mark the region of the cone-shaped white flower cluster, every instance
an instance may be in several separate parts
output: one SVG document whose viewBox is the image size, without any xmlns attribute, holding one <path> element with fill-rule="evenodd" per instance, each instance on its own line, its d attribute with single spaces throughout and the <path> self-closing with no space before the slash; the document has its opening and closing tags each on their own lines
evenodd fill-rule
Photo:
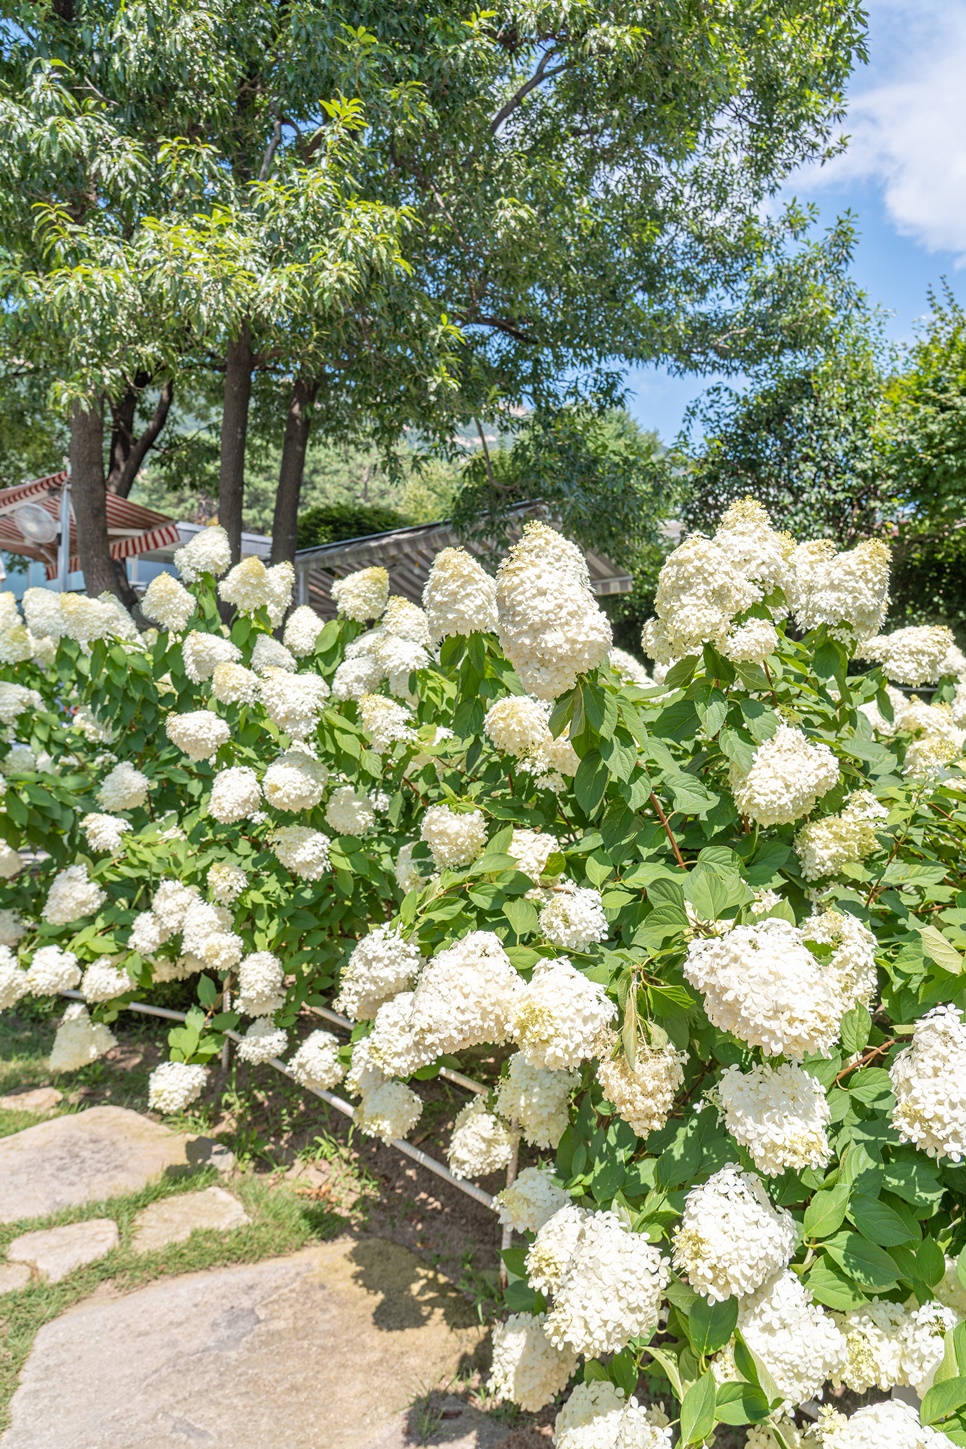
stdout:
<svg viewBox="0 0 966 1449">
<path fill-rule="evenodd" d="M 593 945 L 604 940 L 609 932 L 599 891 L 591 887 L 579 887 L 570 881 L 564 881 L 554 888 L 551 896 L 540 912 L 539 918 L 540 928 L 547 940 L 562 949 L 585 952 Z"/>
<path fill-rule="evenodd" d="M 552 1169 L 541 1167 L 527 1167 L 520 1172 L 512 1184 L 496 1195 L 500 1223 L 520 1233 L 528 1232 L 537 1233 L 554 1214 L 569 1203 L 569 1194 L 553 1181 Z"/>
<path fill-rule="evenodd" d="M 570 1098 L 579 1081 L 579 1073 L 566 1070 L 554 1070 L 531 1064 L 522 1052 L 516 1052 L 509 1058 L 507 1076 L 500 1082 L 497 1099 L 498 1109 L 505 1119 L 517 1123 L 526 1141 L 533 1146 L 555 1149 L 568 1125 Z"/>
<path fill-rule="evenodd" d="M 512 1401 L 528 1412 L 538 1411 L 564 1388 L 577 1366 L 577 1355 L 567 1347 L 560 1349 L 553 1346 L 546 1335 L 546 1315 L 512 1314 L 502 1323 L 495 1325 L 493 1332 L 493 1357 L 488 1392 L 498 1399 Z"/>
<path fill-rule="evenodd" d="M 622 1390 L 604 1379 L 578 1384 L 554 1421 L 554 1449 L 671 1449 L 674 1439 L 671 1429 L 656 1420 L 656 1411 L 643 1409 L 634 1397 L 626 1399 Z"/>
<path fill-rule="evenodd" d="M 865 540 L 848 552 L 837 553 L 833 544 L 827 540 L 799 545 L 792 558 L 793 578 L 790 595 L 797 625 L 803 630 L 811 630 L 825 623 L 833 633 L 851 637 L 861 643 L 876 634 L 884 621 L 889 601 L 889 548 L 879 540 Z"/>
<path fill-rule="evenodd" d="M 383 567 L 374 567 L 358 571 L 334 582 L 331 589 L 331 595 L 341 616 L 362 623 L 379 618 L 385 610 L 389 595 L 389 574 Z"/>
<path fill-rule="evenodd" d="M 725 1069 L 712 1096 L 719 1105 L 727 1129 L 737 1143 L 748 1150 L 758 1170 L 766 1176 L 777 1176 L 788 1168 L 823 1167 L 829 1160 L 831 1153 L 827 1132 L 831 1111 L 821 1084 L 801 1068 L 791 1063 L 783 1063 L 777 1066 L 761 1065 L 744 1072 L 736 1065 Z"/>
<path fill-rule="evenodd" d="M 78 1002 L 70 1002 L 55 1037 L 48 1065 L 52 1073 L 74 1071 L 88 1065 L 116 1046 L 116 1039 L 105 1024 L 92 1022 L 86 1007 Z M 149 1100 L 149 1106 L 155 1104 Z"/>
<path fill-rule="evenodd" d="M 224 663 L 237 663 L 241 657 L 239 648 L 230 640 L 221 635 L 191 631 L 183 641 L 182 654 L 186 674 L 193 683 L 199 684 L 212 678 L 217 667 Z"/>
<path fill-rule="evenodd" d="M 376 813 L 370 798 L 351 786 L 339 786 L 332 794 L 326 808 L 325 817 L 328 824 L 337 835 L 362 837 L 375 825 Z"/>
<path fill-rule="evenodd" d="M 56 926 L 68 924 L 94 913 L 106 899 L 106 893 L 89 878 L 86 865 L 69 866 L 57 874 L 51 884 L 43 912 L 44 919 L 50 924 Z"/>
<path fill-rule="evenodd" d="M 511 1161 L 514 1145 L 514 1136 L 496 1114 L 488 1109 L 483 1098 L 477 1097 L 466 1104 L 456 1116 L 447 1156 L 450 1169 L 457 1178 L 484 1176 L 507 1166 Z"/>
<path fill-rule="evenodd" d="M 789 1264 L 796 1242 L 795 1225 L 787 1211 L 773 1207 L 759 1178 L 729 1164 L 688 1194 L 682 1219 L 674 1240 L 674 1264 L 678 1271 L 686 1275 L 692 1288 L 712 1301 L 721 1301 L 733 1295 L 743 1298 L 755 1292 Z"/>
<path fill-rule="evenodd" d="M 859 862 L 879 848 L 876 833 L 888 816 L 888 811 L 869 791 L 861 790 L 848 795 L 843 812 L 809 822 L 800 829 L 794 840 L 794 849 L 799 858 L 805 880 L 813 880 L 838 873 L 845 865 Z"/>
<path fill-rule="evenodd" d="M 814 1302 L 796 1274 L 786 1270 L 772 1278 L 753 1295 L 742 1299 L 739 1308 L 738 1326 L 748 1346 L 764 1363 L 784 1399 L 796 1406 L 820 1394 L 825 1384 L 834 1374 L 841 1361 L 845 1346 L 843 1335 L 830 1314 Z"/>
<path fill-rule="evenodd" d="M 254 1017 L 268 1017 L 284 1005 L 284 973 L 282 965 L 277 956 L 267 951 L 259 951 L 243 957 L 238 968 L 238 993 L 233 1004 L 238 1013 Z"/>
<path fill-rule="evenodd" d="M 541 699 L 553 700 L 576 684 L 578 678 L 601 665 L 612 642 L 610 625 L 591 593 L 586 565 L 579 550 L 548 526 L 533 522 L 526 524 L 522 540 L 512 548 L 498 571 L 496 588 L 499 641 L 527 691 Z"/>
<path fill-rule="evenodd" d="M 390 749 L 398 741 L 405 742 L 414 739 L 411 711 L 382 695 L 374 694 L 363 694 L 359 702 L 360 716 L 364 731 L 369 737 L 373 750 L 381 753 Z"/>
<path fill-rule="evenodd" d="M 599 1061 L 597 1076 L 605 1096 L 614 1106 L 619 1116 L 630 1125 L 639 1136 L 644 1137 L 664 1125 L 673 1107 L 675 1096 L 684 1079 L 683 1066 L 687 1057 L 669 1044 L 658 1047 L 639 1041 L 633 1068 L 619 1048 L 619 1037 L 614 1033 L 606 1030 L 596 1044 Z"/>
<path fill-rule="evenodd" d="M 174 561 L 183 581 L 187 583 L 192 583 L 207 573 L 219 578 L 230 567 L 231 559 L 231 549 L 227 533 L 221 526 L 213 525 L 200 529 L 188 543 L 176 551 Z"/>
<path fill-rule="evenodd" d="M 565 956 L 552 960 L 540 960 L 534 967 L 530 983 L 518 994 L 510 1030 L 530 1065 L 556 1069 L 573 1069 L 593 1055 L 599 1032 L 613 1020 L 616 1010 L 603 987 L 580 973 Z"/>
<path fill-rule="evenodd" d="M 122 761 L 112 768 L 101 784 L 97 797 L 102 807 L 109 812 L 139 808 L 145 804 L 151 785 L 149 778 L 126 761 Z"/>
<path fill-rule="evenodd" d="M 496 584 L 472 556 L 460 548 L 446 548 L 437 554 L 430 569 L 422 598 L 430 636 L 436 642 L 451 636 L 467 636 L 475 632 L 493 632 L 497 629 Z"/>
<path fill-rule="evenodd" d="M 801 730 L 781 724 L 771 738 L 756 749 L 748 774 L 733 771 L 732 785 L 736 806 L 742 814 L 761 825 L 772 825 L 792 822 L 809 813 L 819 799 L 833 789 L 840 777 L 839 762 L 827 745 L 810 741 Z"/>
<path fill-rule="evenodd" d="M 288 1037 L 285 1030 L 276 1026 L 270 1017 L 262 1016 L 253 1021 L 237 1046 L 238 1057 L 250 1065 L 259 1065 L 281 1057 L 288 1047 Z"/>
<path fill-rule="evenodd" d="M 290 1060 L 289 1067 L 295 1079 L 299 1084 L 321 1090 L 327 1090 L 336 1085 L 345 1074 L 339 1058 L 339 1042 L 333 1034 L 323 1030 L 316 1030 L 305 1039 Z"/>
<path fill-rule="evenodd" d="M 458 812 L 445 805 L 429 807 L 422 817 L 421 838 L 429 847 L 436 865 L 440 868 L 457 868 L 470 864 L 483 850 L 487 836 L 486 821 L 480 811 Z"/>
<path fill-rule="evenodd" d="M 950 650 L 955 643 L 952 631 L 946 626 L 911 626 L 896 630 L 888 635 L 878 635 L 866 641 L 861 647 L 858 657 L 879 662 L 892 682 L 909 686 L 935 684 L 944 672 Z"/>
<path fill-rule="evenodd" d="M 267 568 L 257 556 L 249 556 L 234 566 L 218 586 L 219 597 L 236 608 L 242 614 L 252 614 L 264 608 L 272 626 L 277 627 L 282 621 L 291 603 L 294 583 L 294 567 L 290 562 L 284 562 Z"/>
<path fill-rule="evenodd" d="M 827 1053 L 838 1038 L 842 1016 L 860 1001 L 868 1001 L 875 990 L 874 936 L 857 918 L 829 912 L 798 927 L 779 917 L 768 918 L 752 926 L 738 926 L 723 936 L 691 940 L 684 969 L 688 981 L 703 993 L 705 1010 L 713 1024 L 772 1055 L 783 1054 L 799 1061 L 811 1052 Z M 835 946 L 830 958 L 822 961 L 808 946 L 807 942 Z"/>
<path fill-rule="evenodd" d="M 163 571 L 151 580 L 141 600 L 141 609 L 145 616 L 170 632 L 180 632 L 185 628 L 196 608 L 195 598 L 174 576 Z"/>
<path fill-rule="evenodd" d="M 353 1018 L 373 1017 L 382 1005 L 414 984 L 422 963 L 418 947 L 404 940 L 398 931 L 387 925 L 374 928 L 356 944 L 342 973 L 337 1007 Z"/>
<path fill-rule="evenodd" d="M 919 1415 L 911 1405 L 896 1401 L 871 1404 L 857 1410 L 849 1417 L 832 1408 L 822 1409 L 818 1423 L 805 1440 L 808 1449 L 891 1449 L 953 1449 L 954 1441 L 940 1430 L 920 1424 Z"/>
<path fill-rule="evenodd" d="M 276 828 L 270 839 L 273 850 L 278 860 L 295 875 L 306 880 L 317 880 L 323 878 L 329 870 L 329 839 L 324 833 L 300 826 L 285 826 Z"/>
<path fill-rule="evenodd" d="M 176 1113 L 182 1111 L 199 1097 L 204 1088 L 208 1073 L 202 1065 L 168 1061 L 159 1065 L 151 1074 L 149 1080 L 149 1105 L 151 1109 L 166 1113 Z"/>
<path fill-rule="evenodd" d="M 198 710 L 180 714 L 169 715 L 165 723 L 165 729 L 169 739 L 193 761 L 210 759 L 230 737 L 230 731 L 227 723 L 210 710 Z"/>
<path fill-rule="evenodd" d="M 916 1024 L 911 1045 L 897 1055 L 890 1069 L 890 1077 L 897 1102 L 892 1115 L 893 1124 L 903 1140 L 912 1143 L 933 1158 L 945 1158 L 958 1163 L 966 1156 L 966 1025 L 962 1012 L 954 1005 L 941 1005 L 932 1009 Z"/>
<path fill-rule="evenodd" d="M 91 813 L 82 818 L 81 825 L 91 851 L 116 855 L 123 849 L 123 835 L 131 830 L 130 822 L 113 815 L 98 813 Z"/>
</svg>

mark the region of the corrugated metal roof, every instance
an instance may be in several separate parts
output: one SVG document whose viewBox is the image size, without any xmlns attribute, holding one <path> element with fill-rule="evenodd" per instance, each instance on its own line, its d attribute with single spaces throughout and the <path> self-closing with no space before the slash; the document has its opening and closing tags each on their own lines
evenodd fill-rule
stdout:
<svg viewBox="0 0 966 1449">
<path fill-rule="evenodd" d="M 295 559 L 299 603 L 309 603 L 324 619 L 335 617 L 335 609 L 330 592 L 333 581 L 363 568 L 381 566 L 389 571 L 391 592 L 419 603 L 432 561 L 443 548 L 461 545 L 462 541 L 449 520 L 436 523 L 422 524 L 299 550 Z M 631 575 L 619 568 L 607 556 L 588 549 L 585 556 L 593 590 L 599 596 L 629 592 L 633 583 Z M 511 536 L 518 537 L 528 517 L 549 517 L 549 510 L 541 503 L 523 503 L 512 510 Z M 483 550 L 469 543 L 468 551 L 478 554 Z"/>
<path fill-rule="evenodd" d="M 64 471 L 35 481 L 0 491 L 0 547 L 45 564 L 48 580 L 57 575 L 57 543 L 37 544 L 24 537 L 17 523 L 16 509 L 29 502 L 41 507 L 59 524 L 61 492 L 68 473 Z M 167 516 L 109 492 L 106 496 L 109 551 L 112 558 L 125 559 L 178 540 L 178 525 Z M 72 499 L 71 506 L 70 571 L 80 568 L 77 554 L 75 516 Z"/>
</svg>

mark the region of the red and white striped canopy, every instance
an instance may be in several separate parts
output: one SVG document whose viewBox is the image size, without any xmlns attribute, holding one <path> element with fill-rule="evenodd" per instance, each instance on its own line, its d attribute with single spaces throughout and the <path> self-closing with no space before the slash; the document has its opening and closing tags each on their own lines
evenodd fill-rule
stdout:
<svg viewBox="0 0 966 1449">
<path fill-rule="evenodd" d="M 27 503 L 38 505 L 58 521 L 62 487 L 67 477 L 66 470 L 40 479 L 0 491 L 0 548 L 22 555 L 45 564 L 48 580 L 57 575 L 57 543 L 41 544 L 28 540 L 17 525 L 15 509 Z M 107 518 L 110 555 L 117 560 L 133 557 L 179 541 L 178 523 L 168 517 L 111 493 L 107 493 Z M 76 550 L 75 515 L 72 498 L 71 506 L 70 571 L 80 568 Z"/>
</svg>

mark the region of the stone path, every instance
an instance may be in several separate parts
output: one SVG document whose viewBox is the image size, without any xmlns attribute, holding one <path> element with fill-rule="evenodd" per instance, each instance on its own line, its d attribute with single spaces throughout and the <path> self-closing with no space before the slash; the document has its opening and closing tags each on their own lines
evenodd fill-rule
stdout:
<svg viewBox="0 0 966 1449">
<path fill-rule="evenodd" d="M 139 1189 L 170 1166 L 186 1165 L 185 1138 L 125 1108 L 105 1106 L 50 1120 L 0 1141 L 0 1221 L 8 1222 L 32 1216 L 46 1216 L 61 1209 Z"/>
<path fill-rule="evenodd" d="M 7 1250 L 7 1258 L 10 1263 L 26 1264 L 49 1282 L 56 1283 L 76 1269 L 104 1257 L 119 1244 L 119 1231 L 114 1219 L 102 1218 L 23 1234 L 11 1242 Z"/>
<path fill-rule="evenodd" d="M 414 1401 L 470 1364 L 485 1334 L 457 1289 L 404 1248 L 381 1239 L 340 1240 L 282 1258 L 163 1280 L 113 1301 L 89 1301 L 41 1328 L 12 1403 L 12 1426 L 2 1440 L 3 1449 L 163 1449 L 183 1445 L 206 1449 L 406 1449 L 422 1442 L 418 1415 L 407 1411 Z M 453 1449 L 510 1449 L 506 1426 L 455 1401 L 430 1443 L 449 1443 Z"/>
<path fill-rule="evenodd" d="M 134 1225 L 133 1246 L 136 1252 L 151 1252 L 169 1243 L 184 1241 L 197 1229 L 231 1230 L 246 1225 L 250 1220 L 239 1200 L 221 1187 L 213 1186 L 202 1191 L 185 1193 L 150 1204 L 137 1215 Z"/>
<path fill-rule="evenodd" d="M 50 1086 L 42 1086 L 36 1088 L 19 1091 L 0 1098 L 0 1109 L 25 1112 L 37 1115 L 43 1115 L 55 1109 L 63 1099 L 63 1093 Z"/>
<path fill-rule="evenodd" d="M 172 1131 L 129 1109 L 102 1105 L 73 1115 L 57 1117 L 0 1140 L 0 1222 L 47 1216 L 63 1208 L 102 1200 L 139 1189 L 164 1172 L 209 1160 L 211 1144 Z"/>
</svg>

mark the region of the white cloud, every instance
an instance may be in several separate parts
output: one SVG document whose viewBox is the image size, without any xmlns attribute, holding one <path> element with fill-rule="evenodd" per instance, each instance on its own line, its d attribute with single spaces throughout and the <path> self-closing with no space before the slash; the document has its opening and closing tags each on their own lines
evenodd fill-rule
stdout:
<svg viewBox="0 0 966 1449">
<path fill-rule="evenodd" d="M 803 173 L 798 180 L 808 189 L 870 180 L 881 188 L 885 208 L 896 228 L 930 250 L 951 250 L 966 264 L 966 0 L 874 0 L 870 7 L 870 65 L 857 71 L 853 79 L 845 128 L 851 138 L 846 153 L 819 170 Z"/>
</svg>

